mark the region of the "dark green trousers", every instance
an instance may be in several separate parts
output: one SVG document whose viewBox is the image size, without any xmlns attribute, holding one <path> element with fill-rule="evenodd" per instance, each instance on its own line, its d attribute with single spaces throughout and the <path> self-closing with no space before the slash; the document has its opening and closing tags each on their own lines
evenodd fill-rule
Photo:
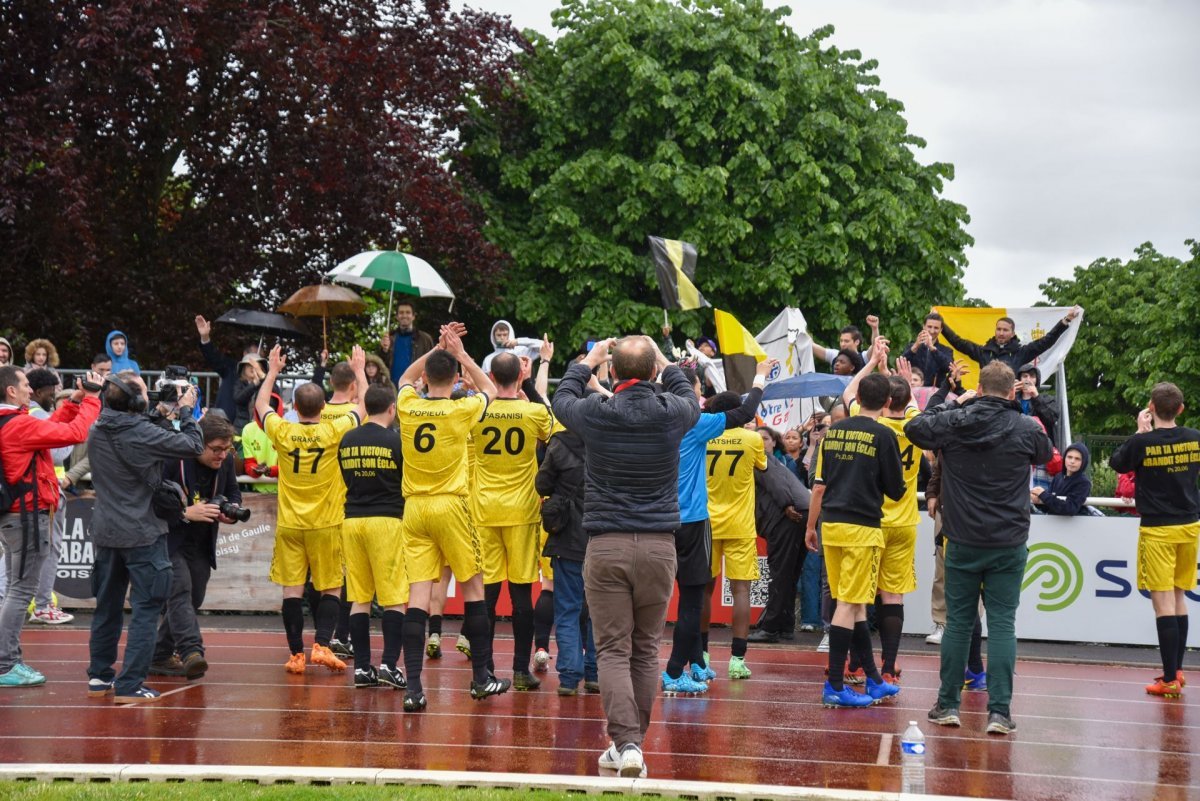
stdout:
<svg viewBox="0 0 1200 801">
<path fill-rule="evenodd" d="M 1027 557 L 1027 547 L 981 548 L 947 540 L 945 547 L 945 594 L 947 622 L 941 646 L 940 689 L 938 699 L 942 707 L 959 708 L 972 631 L 982 590 L 987 622 L 987 677 L 989 694 L 988 711 L 1009 715 L 1016 655 L 1015 619 Z"/>
</svg>

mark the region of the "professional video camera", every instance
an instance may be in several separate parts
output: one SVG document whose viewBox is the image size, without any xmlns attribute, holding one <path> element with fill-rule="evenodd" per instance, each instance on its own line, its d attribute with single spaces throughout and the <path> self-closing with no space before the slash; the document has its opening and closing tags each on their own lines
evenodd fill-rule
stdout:
<svg viewBox="0 0 1200 801">
<path fill-rule="evenodd" d="M 149 402 L 155 404 L 160 403 L 169 405 L 177 403 L 179 399 L 186 391 L 190 384 L 190 373 L 186 367 L 178 365 L 168 365 L 156 383 L 155 390 L 147 393 Z"/>
<path fill-rule="evenodd" d="M 248 522 L 252 511 L 228 500 L 224 495 L 217 495 L 210 499 L 208 503 L 219 505 L 221 515 L 229 519 L 241 522 Z"/>
</svg>

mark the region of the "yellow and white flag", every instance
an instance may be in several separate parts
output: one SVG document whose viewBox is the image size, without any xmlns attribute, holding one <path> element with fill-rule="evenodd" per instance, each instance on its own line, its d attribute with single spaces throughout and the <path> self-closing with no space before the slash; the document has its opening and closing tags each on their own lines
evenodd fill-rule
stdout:
<svg viewBox="0 0 1200 801">
<path fill-rule="evenodd" d="M 1014 322 L 1014 332 L 1023 346 L 1045 336 L 1071 311 L 1071 307 L 1026 307 L 1022 308 L 1004 307 L 977 308 L 963 307 L 935 307 L 946 323 L 958 337 L 982 345 L 994 336 L 996 323 L 1001 317 L 1010 317 Z M 1044 380 L 1052 376 L 1066 357 L 1075 342 L 1083 317 L 1082 310 L 1058 340 L 1037 358 L 1036 364 Z M 967 361 L 971 366 L 971 372 L 964 377 L 963 384 L 968 389 L 976 387 L 979 369 L 978 363 L 956 350 L 953 358 Z M 943 336 L 939 342 L 949 345 Z"/>
</svg>

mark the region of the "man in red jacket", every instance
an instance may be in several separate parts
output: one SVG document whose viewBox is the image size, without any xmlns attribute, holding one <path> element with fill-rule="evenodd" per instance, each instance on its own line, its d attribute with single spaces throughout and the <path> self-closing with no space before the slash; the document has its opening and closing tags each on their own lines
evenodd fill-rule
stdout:
<svg viewBox="0 0 1200 801">
<path fill-rule="evenodd" d="M 45 682 L 45 676 L 21 662 L 20 635 L 43 563 L 51 554 L 51 523 L 60 495 L 50 449 L 77 444 L 85 440 L 89 429 L 100 413 L 99 393 L 78 389 L 72 398 L 48 419 L 40 420 L 25 413 L 32 393 L 24 371 L 10 365 L 0 367 L 0 462 L 3 466 L 5 485 L 11 488 L 14 501 L 10 507 L 0 510 L 0 531 L 10 583 L 0 609 L 0 687 L 36 686 Z M 90 373 L 87 380 L 98 385 L 102 379 Z"/>
</svg>

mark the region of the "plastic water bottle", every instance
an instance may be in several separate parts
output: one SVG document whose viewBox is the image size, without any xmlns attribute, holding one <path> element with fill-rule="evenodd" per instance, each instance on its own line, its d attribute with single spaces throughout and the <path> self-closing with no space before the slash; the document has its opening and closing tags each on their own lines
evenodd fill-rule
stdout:
<svg viewBox="0 0 1200 801">
<path fill-rule="evenodd" d="M 901 739 L 902 761 L 902 776 L 901 793 L 925 793 L 925 763 L 926 751 L 925 738 L 916 721 L 910 721 L 908 727 L 903 734 Z"/>
</svg>

